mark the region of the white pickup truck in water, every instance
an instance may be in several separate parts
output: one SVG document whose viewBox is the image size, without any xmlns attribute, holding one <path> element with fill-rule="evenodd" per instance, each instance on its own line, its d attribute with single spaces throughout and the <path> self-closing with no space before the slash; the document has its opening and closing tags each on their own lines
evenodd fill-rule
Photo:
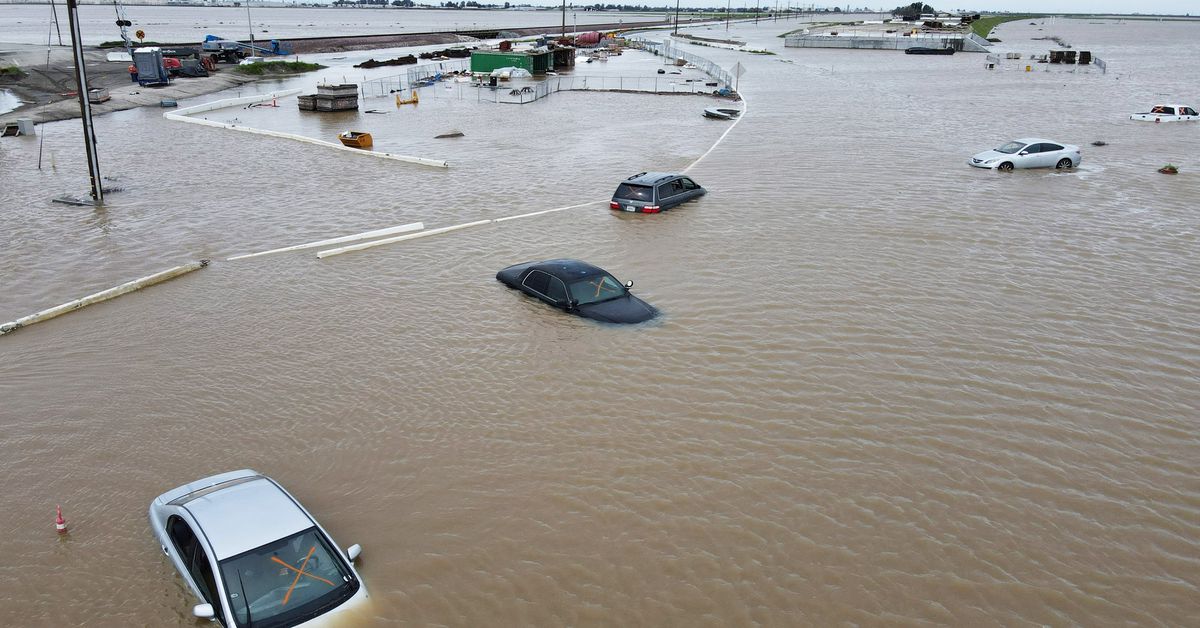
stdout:
<svg viewBox="0 0 1200 628">
<path fill-rule="evenodd" d="M 1130 120 L 1149 121 L 1158 123 L 1161 122 L 1194 121 L 1200 120 L 1200 116 L 1195 109 L 1186 106 L 1178 105 L 1156 105 L 1148 112 L 1131 114 Z"/>
</svg>

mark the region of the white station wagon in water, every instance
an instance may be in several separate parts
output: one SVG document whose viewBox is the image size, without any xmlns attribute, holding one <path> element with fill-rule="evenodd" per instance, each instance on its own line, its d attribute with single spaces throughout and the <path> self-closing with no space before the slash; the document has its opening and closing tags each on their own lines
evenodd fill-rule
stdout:
<svg viewBox="0 0 1200 628">
<path fill-rule="evenodd" d="M 1077 167 L 1081 161 L 1080 147 L 1038 138 L 1023 138 L 1008 142 L 997 148 L 977 154 L 968 161 L 969 165 L 976 167 L 1007 171 L 1017 168 L 1052 168 L 1061 169 Z"/>
<path fill-rule="evenodd" d="M 352 563 L 362 549 L 354 544 L 344 553 L 301 505 L 275 481 L 251 470 L 241 470 L 208 477 L 174 489 L 157 497 L 149 507 L 150 525 L 162 548 L 201 602 L 192 609 L 195 616 L 215 619 L 228 628 L 275 628 L 321 625 L 323 616 L 362 604 L 368 594 Z"/>
<path fill-rule="evenodd" d="M 1149 112 L 1135 113 L 1130 116 L 1130 120 L 1160 122 L 1200 121 L 1200 116 L 1195 109 L 1181 105 L 1155 105 Z"/>
</svg>

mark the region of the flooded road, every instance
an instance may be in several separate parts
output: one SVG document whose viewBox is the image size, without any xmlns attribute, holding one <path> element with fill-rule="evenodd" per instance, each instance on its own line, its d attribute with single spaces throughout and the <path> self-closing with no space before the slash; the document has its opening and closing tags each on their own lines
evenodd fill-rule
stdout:
<svg viewBox="0 0 1200 628">
<path fill-rule="evenodd" d="M 214 111 L 213 116 L 329 139 L 342 130 L 365 125 L 388 150 L 451 161 L 447 171 L 379 160 L 283 140 L 166 121 L 156 109 L 125 111 L 96 119 L 102 169 L 119 191 L 102 210 L 51 204 L 52 196 L 87 189 L 77 120 L 45 125 L 42 171 L 34 137 L 0 142 L 0 204 L 6 212 L 0 243 L 0 321 L 12 319 L 191 259 L 216 259 L 206 270 L 0 338 L 0 469 L 4 470 L 0 615 L 38 624 L 192 625 L 191 598 L 153 541 L 144 512 L 159 492 L 206 475 L 249 466 L 280 480 L 342 545 L 363 544 L 360 570 L 373 598 L 363 625 L 1115 625 L 1190 625 L 1200 613 L 1200 438 L 1197 431 L 1200 318 L 1197 126 L 1132 123 L 1127 114 L 1194 94 L 1189 62 L 1200 54 L 1196 23 L 1058 21 L 1052 25 L 1007 24 L 996 31 L 1008 51 L 1045 51 L 1047 32 L 1110 61 L 1109 74 L 1008 63 L 987 72 L 983 56 L 915 57 L 886 51 L 783 49 L 780 24 L 734 25 L 729 34 L 777 56 L 695 48 L 726 68 L 741 62 L 748 114 L 689 174 L 710 191 L 703 199 L 658 216 L 615 215 L 599 204 L 317 261 L 310 251 L 225 263 L 224 257 L 421 220 L 430 228 L 608 199 L 617 181 L 638 171 L 687 169 L 730 124 L 700 117 L 704 97 L 564 92 L 522 107 L 424 96 L 418 108 L 316 119 L 285 107 Z M 664 314 L 650 325 L 617 329 L 558 314 L 498 284 L 494 272 L 514 262 L 575 256 L 606 267 Z M 1079 170 L 996 173 L 967 167 L 969 155 L 1019 136 L 1044 136 L 1084 147 Z M 73 533 L 61 542 L 51 527 L 55 504 L 62 504 Z M 259 84 L 223 97 L 311 82 L 312 78 Z M 1181 167 L 1177 177 L 1154 172 L 1167 161 Z M 455 128 L 464 138 L 432 139 Z"/>
</svg>

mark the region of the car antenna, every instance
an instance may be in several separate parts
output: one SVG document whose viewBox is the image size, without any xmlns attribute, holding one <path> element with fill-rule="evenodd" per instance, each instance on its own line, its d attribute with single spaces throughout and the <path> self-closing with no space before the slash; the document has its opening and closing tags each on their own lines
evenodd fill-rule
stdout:
<svg viewBox="0 0 1200 628">
<path fill-rule="evenodd" d="M 253 625 L 249 603 L 249 602 L 244 589 L 244 584 L 242 581 L 241 569 L 237 569 L 237 573 L 242 596 L 247 615 L 246 621 L 247 625 Z"/>
</svg>

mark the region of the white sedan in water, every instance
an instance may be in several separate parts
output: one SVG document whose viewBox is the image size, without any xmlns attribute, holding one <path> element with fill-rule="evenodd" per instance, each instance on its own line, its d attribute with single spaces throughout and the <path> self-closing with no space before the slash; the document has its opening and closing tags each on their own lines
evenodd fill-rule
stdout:
<svg viewBox="0 0 1200 628">
<path fill-rule="evenodd" d="M 362 604 L 368 594 L 352 563 L 362 550 L 355 544 L 343 552 L 303 507 L 275 481 L 248 469 L 208 477 L 176 488 L 157 497 L 149 508 L 150 525 L 163 550 L 201 603 L 192 608 L 194 616 L 218 620 L 226 628 L 263 626 L 273 628 L 316 625 L 328 614 Z"/>
<path fill-rule="evenodd" d="M 1077 167 L 1081 161 L 1080 147 L 1038 138 L 1023 138 L 1008 142 L 1001 146 L 978 154 L 971 158 L 968 163 L 972 166 L 1003 171 L 1010 171 L 1016 168 L 1052 168 L 1061 169 Z"/>
</svg>

